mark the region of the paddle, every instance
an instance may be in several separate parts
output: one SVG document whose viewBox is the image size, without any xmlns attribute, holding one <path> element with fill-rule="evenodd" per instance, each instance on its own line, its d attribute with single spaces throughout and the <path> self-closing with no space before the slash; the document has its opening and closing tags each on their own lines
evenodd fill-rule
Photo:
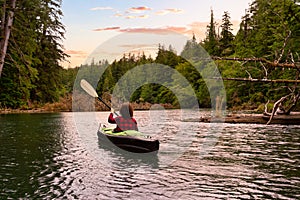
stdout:
<svg viewBox="0 0 300 200">
<path fill-rule="evenodd" d="M 89 82 L 88 82 L 84 79 L 83 78 L 80 82 L 80 84 L 81 88 L 91 96 L 96 98 L 103 103 L 105 103 L 103 104 L 111 110 L 111 107 L 103 101 L 104 100 L 100 97 L 98 95 L 94 88 L 91 86 Z M 113 113 L 118 116 L 120 116 L 115 112 Z"/>
</svg>

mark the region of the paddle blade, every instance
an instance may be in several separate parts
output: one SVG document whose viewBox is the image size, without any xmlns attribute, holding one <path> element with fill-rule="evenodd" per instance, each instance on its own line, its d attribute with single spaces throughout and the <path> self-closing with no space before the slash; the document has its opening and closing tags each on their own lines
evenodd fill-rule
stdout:
<svg viewBox="0 0 300 200">
<path fill-rule="evenodd" d="M 97 98 L 98 96 L 97 92 L 95 90 L 90 84 L 89 82 L 88 82 L 84 79 L 83 79 L 80 81 L 80 85 L 83 90 L 85 90 L 85 92 L 87 92 L 90 96 L 95 97 Z"/>
</svg>

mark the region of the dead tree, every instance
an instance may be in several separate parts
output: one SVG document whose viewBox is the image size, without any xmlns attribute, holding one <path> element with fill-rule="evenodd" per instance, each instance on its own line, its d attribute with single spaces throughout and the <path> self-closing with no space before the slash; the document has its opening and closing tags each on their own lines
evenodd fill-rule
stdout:
<svg viewBox="0 0 300 200">
<path fill-rule="evenodd" d="M 5 60 L 8 44 L 12 26 L 13 24 L 14 12 L 16 5 L 16 0 L 10 0 L 10 5 L 9 3 L 8 7 L 6 3 L 4 3 L 2 8 L 3 10 L 3 14 L 1 20 L 1 33 L 0 52 L 0 78 L 1 76 Z"/>
</svg>

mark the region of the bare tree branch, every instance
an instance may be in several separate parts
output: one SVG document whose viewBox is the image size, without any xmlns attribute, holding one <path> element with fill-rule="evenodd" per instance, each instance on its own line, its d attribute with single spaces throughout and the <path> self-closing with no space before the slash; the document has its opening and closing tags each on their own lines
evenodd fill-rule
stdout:
<svg viewBox="0 0 300 200">
<path fill-rule="evenodd" d="M 296 80 L 280 79 L 274 79 L 276 80 L 268 79 L 262 79 L 246 78 L 226 78 L 214 77 L 214 79 L 220 79 L 233 81 L 237 81 L 254 82 L 259 82 L 276 83 L 300 83 L 300 80 Z"/>
<path fill-rule="evenodd" d="M 271 115 L 269 121 L 267 123 L 268 126 L 271 122 L 275 114 L 282 103 L 285 99 L 291 95 L 290 93 L 289 95 L 287 95 L 283 97 L 276 102 L 275 103 L 273 107 Z"/>
<path fill-rule="evenodd" d="M 276 62 L 273 63 L 277 63 L 276 64 L 280 62 L 284 54 L 285 50 L 286 47 L 289 39 L 292 33 L 291 29 L 290 31 L 289 29 L 289 33 L 285 39 L 281 52 L 281 53 L 278 59 L 274 61 Z"/>
<path fill-rule="evenodd" d="M 300 62 L 299 64 L 295 63 L 280 63 L 272 62 L 264 58 L 235 58 L 221 57 L 213 56 L 212 59 L 215 60 L 220 60 L 237 61 L 245 61 L 258 62 L 266 63 L 267 66 L 270 67 L 274 68 L 277 67 L 291 68 L 300 69 L 300 67 L 297 65 L 300 65 Z"/>
</svg>

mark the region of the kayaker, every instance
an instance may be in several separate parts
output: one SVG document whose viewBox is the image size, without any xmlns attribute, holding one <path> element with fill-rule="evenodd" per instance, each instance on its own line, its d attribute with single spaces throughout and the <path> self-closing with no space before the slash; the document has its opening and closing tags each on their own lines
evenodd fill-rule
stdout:
<svg viewBox="0 0 300 200">
<path fill-rule="evenodd" d="M 113 113 L 114 113 L 114 109 L 111 109 L 111 112 L 108 119 L 108 122 L 113 124 L 117 124 L 117 126 L 114 130 L 114 132 L 119 132 L 129 130 L 136 130 L 138 131 L 137 123 L 135 119 L 133 117 L 133 108 L 129 103 L 125 103 L 121 105 L 120 112 L 121 116 L 118 116 L 114 118 Z"/>
</svg>

